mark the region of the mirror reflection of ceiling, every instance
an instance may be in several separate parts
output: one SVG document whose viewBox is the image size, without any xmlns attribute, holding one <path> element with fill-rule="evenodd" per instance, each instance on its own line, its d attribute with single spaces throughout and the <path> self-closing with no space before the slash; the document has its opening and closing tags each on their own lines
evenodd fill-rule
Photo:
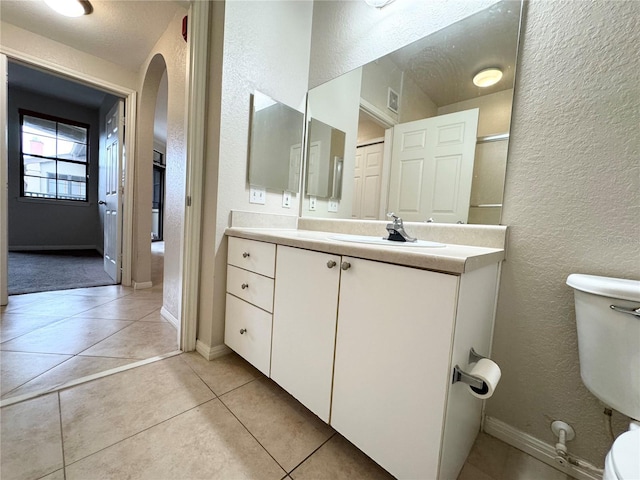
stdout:
<svg viewBox="0 0 640 480">
<path fill-rule="evenodd" d="M 504 1 L 430 35 L 387 56 L 416 82 L 421 89 L 438 107 L 451 104 L 508 89 L 513 87 L 517 46 L 513 39 L 518 37 L 520 10 L 520 1 Z M 503 72 L 503 79 L 493 87 L 483 88 L 476 87 L 472 82 L 473 75 L 488 67 L 499 67 Z"/>
</svg>

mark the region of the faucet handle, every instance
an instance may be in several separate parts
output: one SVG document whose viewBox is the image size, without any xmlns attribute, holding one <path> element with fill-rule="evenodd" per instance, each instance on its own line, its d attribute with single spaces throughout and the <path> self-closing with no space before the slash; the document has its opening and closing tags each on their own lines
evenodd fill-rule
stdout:
<svg viewBox="0 0 640 480">
<path fill-rule="evenodd" d="M 393 218 L 394 224 L 395 225 L 402 226 L 403 224 L 402 218 L 401 218 L 398 216 L 393 212 L 389 212 L 386 217 Z"/>
</svg>

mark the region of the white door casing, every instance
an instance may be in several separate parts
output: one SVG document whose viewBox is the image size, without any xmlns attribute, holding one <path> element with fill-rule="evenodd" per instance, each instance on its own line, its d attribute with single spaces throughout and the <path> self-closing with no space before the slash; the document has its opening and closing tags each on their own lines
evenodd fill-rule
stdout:
<svg viewBox="0 0 640 480">
<path fill-rule="evenodd" d="M 123 160 L 123 144 L 121 140 L 124 120 L 124 100 L 119 100 L 109 112 L 105 118 L 106 138 L 105 153 L 103 157 L 105 164 L 103 169 L 101 164 L 100 171 L 105 171 L 105 179 L 104 208 L 104 268 L 108 275 L 118 284 L 121 280 L 121 250 L 122 228 L 121 203 Z"/>
<path fill-rule="evenodd" d="M 389 193 L 389 210 L 409 221 L 425 221 L 431 217 L 435 222 L 456 223 L 467 223 L 474 161 L 479 108 L 396 125 L 394 128 Z"/>
<path fill-rule="evenodd" d="M 0 246 L 0 288 L 0 305 L 8 305 L 8 162 L 7 129 L 7 118 L 8 114 L 7 109 L 8 92 L 7 83 L 7 57 L 0 53 L 0 193 Z"/>
</svg>

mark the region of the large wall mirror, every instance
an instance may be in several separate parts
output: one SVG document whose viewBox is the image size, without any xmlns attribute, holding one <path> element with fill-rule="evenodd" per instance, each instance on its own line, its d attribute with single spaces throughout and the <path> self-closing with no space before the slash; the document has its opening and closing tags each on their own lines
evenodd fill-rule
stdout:
<svg viewBox="0 0 640 480">
<path fill-rule="evenodd" d="M 295 193 L 299 191 L 304 121 L 304 114 L 257 91 L 252 96 L 252 102 L 249 153 L 249 165 L 248 180 L 250 185 L 278 191 L 287 191 Z"/>
<path fill-rule="evenodd" d="M 315 88 L 308 93 L 307 117 L 344 132 L 344 158 L 341 163 L 342 175 L 341 196 L 337 210 L 335 201 L 319 199 L 309 202 L 313 188 L 306 188 L 301 208 L 302 216 L 366 219 L 385 219 L 386 212 L 393 211 L 408 221 L 425 221 L 480 224 L 500 224 L 522 4 L 518 1 L 502 1 L 411 44 Z M 491 76 L 490 68 L 498 70 L 499 81 L 489 86 L 477 86 L 490 80 L 474 79 L 481 71 L 486 78 Z M 306 168 L 309 173 L 313 155 L 307 148 Z"/>
</svg>

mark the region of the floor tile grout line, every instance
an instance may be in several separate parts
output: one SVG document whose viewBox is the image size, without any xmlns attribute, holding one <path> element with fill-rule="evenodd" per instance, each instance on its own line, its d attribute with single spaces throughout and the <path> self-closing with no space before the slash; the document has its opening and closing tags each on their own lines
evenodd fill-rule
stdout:
<svg viewBox="0 0 640 480">
<path fill-rule="evenodd" d="M 306 457 L 298 464 L 288 472 L 288 475 L 290 475 L 299 467 L 304 463 L 333 438 L 339 433 L 334 429 L 334 432 L 323 442 Z"/>
<path fill-rule="evenodd" d="M 41 373 L 19 385 L 5 393 L 2 393 L 2 397 L 9 394 L 14 391 L 22 387 L 33 380 L 46 373 L 65 363 L 75 357 L 74 355 L 68 354 L 54 354 L 48 353 L 45 355 L 49 355 L 70 356 L 60 363 L 55 365 Z M 18 352 L 10 351 L 5 351 L 12 353 L 23 353 L 30 354 L 32 353 L 38 355 L 42 355 L 42 353 L 32 352 L 26 352 L 16 351 Z M 8 397 L 0 400 L 0 407 L 5 405 L 1 402 L 13 397 Z"/>
<path fill-rule="evenodd" d="M 63 475 L 65 480 L 66 480 L 65 456 L 64 447 L 64 439 L 62 421 L 61 401 L 60 394 L 59 390 L 56 394 L 58 406 L 59 423 L 60 429 L 61 451 L 62 455 Z"/>
<path fill-rule="evenodd" d="M 182 354 L 178 356 L 180 359 L 192 372 L 204 385 L 214 396 L 217 399 L 219 399 L 219 396 L 204 380 L 191 366 L 187 361 L 182 358 Z"/>
<path fill-rule="evenodd" d="M 269 451 L 248 428 L 235 414 L 223 400 L 222 396 L 218 397 L 218 398 L 222 404 L 231 414 L 242 426 L 260 446 L 273 460 L 285 473 L 284 479 L 288 475 L 287 471 Z M 251 381 L 244 385 L 246 385 L 256 380 L 255 378 Z"/>
<path fill-rule="evenodd" d="M 65 459 L 65 472 L 67 466 L 70 466 L 92 456 L 132 438 L 137 436 L 145 432 L 165 423 L 182 415 L 193 410 L 203 406 L 208 403 L 220 399 L 216 397 L 207 400 L 184 411 L 171 416 L 153 425 L 149 426 L 118 441 L 104 447 L 81 458 L 77 459 L 67 465 Z"/>
</svg>

